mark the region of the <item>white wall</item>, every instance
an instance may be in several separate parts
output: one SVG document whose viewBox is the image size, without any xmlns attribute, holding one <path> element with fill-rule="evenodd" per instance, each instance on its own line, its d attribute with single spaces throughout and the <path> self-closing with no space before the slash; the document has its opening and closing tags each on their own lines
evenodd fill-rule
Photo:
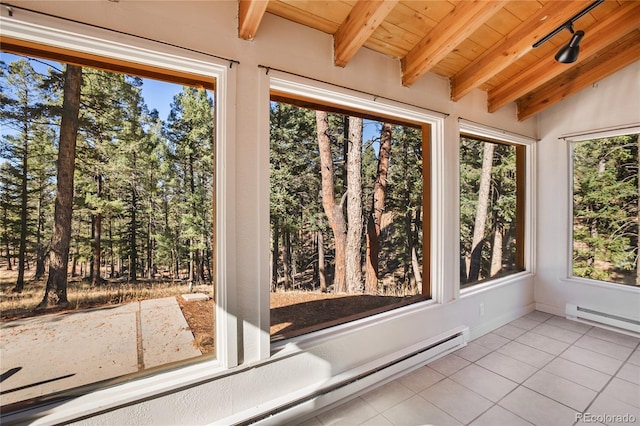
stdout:
<svg viewBox="0 0 640 426">
<path fill-rule="evenodd" d="M 567 278 L 569 261 L 570 191 L 569 153 L 568 142 L 559 138 L 564 135 L 640 123 L 640 61 L 601 81 L 541 113 L 540 118 L 540 132 L 542 139 L 538 144 L 537 244 L 538 254 L 538 263 L 535 290 L 536 305 L 538 309 L 561 315 L 565 314 L 565 303 L 577 304 L 621 316 L 640 318 L 640 288 L 611 284 L 595 284 Z"/>
<path fill-rule="evenodd" d="M 238 320 L 238 350 L 242 364 L 231 372 L 214 373 L 190 380 L 200 383 L 139 402 L 124 403 L 116 398 L 99 402 L 102 413 L 84 420 L 88 424 L 200 424 L 214 421 L 308 386 L 319 386 L 335 375 L 461 325 L 470 326 L 472 336 L 481 335 L 531 310 L 534 300 L 533 274 L 456 299 L 457 267 L 457 157 L 459 117 L 527 136 L 536 137 L 536 120 L 519 123 L 515 120 L 515 108 L 512 104 L 493 114 L 486 113 L 486 93 L 475 91 L 457 103 L 450 102 L 448 80 L 435 75 L 426 75 L 410 88 L 402 87 L 399 62 L 362 48 L 344 69 L 332 66 L 332 37 L 270 15 L 265 17 L 255 40 L 250 42 L 237 39 L 237 1 L 121 1 L 120 2 L 14 1 L 16 5 L 237 60 L 236 70 L 237 96 L 232 107 L 237 124 L 234 140 L 229 141 L 231 163 L 224 170 L 233 221 L 227 232 L 228 260 L 226 264 L 232 313 Z M 264 121 L 269 89 L 265 73 L 260 64 L 449 114 L 445 122 L 442 187 L 437 189 L 443 194 L 443 271 L 442 303 L 428 302 L 400 309 L 365 327 L 329 334 L 326 340 L 308 340 L 304 349 L 270 360 L 268 312 L 269 261 L 268 224 L 268 124 Z M 52 411 L 58 420 L 68 420 L 78 413 L 93 415 L 92 401 L 99 399 L 100 393 L 62 404 Z M 39 17 L 15 8 L 13 19 L 40 21 Z M 126 42 L 127 36 L 113 34 L 113 39 Z M 143 389 L 149 396 L 155 385 Z M 484 303 L 484 313 L 480 316 L 479 303 Z M 74 28 L 75 24 L 59 23 Z"/>
</svg>

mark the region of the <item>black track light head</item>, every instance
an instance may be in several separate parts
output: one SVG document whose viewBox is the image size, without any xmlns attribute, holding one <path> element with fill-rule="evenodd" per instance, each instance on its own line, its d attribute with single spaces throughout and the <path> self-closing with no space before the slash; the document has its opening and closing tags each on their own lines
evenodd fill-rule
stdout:
<svg viewBox="0 0 640 426">
<path fill-rule="evenodd" d="M 584 31 L 579 31 L 573 32 L 572 28 L 569 28 L 573 34 L 571 39 L 569 43 L 561 48 L 554 57 L 558 62 L 567 64 L 575 62 L 577 60 L 579 52 L 579 44 L 584 35 Z"/>
</svg>

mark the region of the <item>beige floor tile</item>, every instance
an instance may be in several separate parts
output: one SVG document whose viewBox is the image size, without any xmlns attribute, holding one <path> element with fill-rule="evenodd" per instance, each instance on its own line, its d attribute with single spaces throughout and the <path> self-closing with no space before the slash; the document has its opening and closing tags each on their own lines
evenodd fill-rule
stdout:
<svg viewBox="0 0 640 426">
<path fill-rule="evenodd" d="M 522 329 L 509 324 L 507 324 L 497 329 L 492 332 L 493 333 L 511 340 L 515 339 L 522 335 L 526 331 Z"/>
<path fill-rule="evenodd" d="M 544 322 L 553 317 L 553 315 L 539 311 L 534 311 L 524 316 L 523 318 L 525 318 L 540 322 Z"/>
<path fill-rule="evenodd" d="M 597 327 L 594 327 L 586 333 L 591 336 L 617 344 L 634 348 L 640 343 L 640 339 L 635 337 L 615 332 L 610 330 Z"/>
<path fill-rule="evenodd" d="M 607 386 L 602 393 L 603 394 L 617 399 L 627 404 L 640 408 L 640 386 L 618 378 L 614 378 Z"/>
<path fill-rule="evenodd" d="M 533 332 L 567 343 L 572 344 L 582 336 L 582 334 L 544 323 L 531 330 Z"/>
<path fill-rule="evenodd" d="M 448 376 L 463 368 L 468 365 L 470 362 L 454 354 L 449 354 L 435 361 L 428 364 L 429 367 L 442 374 Z"/>
<path fill-rule="evenodd" d="M 495 373 L 474 364 L 472 364 L 459 371 L 449 378 L 460 384 L 490 400 L 496 402 L 518 386 L 518 384 Z"/>
<path fill-rule="evenodd" d="M 558 376 L 542 370 L 535 374 L 522 384 L 524 386 L 578 411 L 582 411 L 597 397 L 597 392 Z"/>
<path fill-rule="evenodd" d="M 574 346 L 572 346 L 560 355 L 560 357 L 610 375 L 615 374 L 622 364 L 622 361 L 588 350 Z"/>
<path fill-rule="evenodd" d="M 634 424 L 628 421 L 624 421 L 624 415 L 628 419 L 631 415 L 635 418 L 636 422 L 640 421 L 640 409 L 619 400 L 608 395 L 600 394 L 589 408 L 587 412 L 593 416 L 610 416 L 621 416 L 623 421 L 611 421 L 608 419 L 603 419 L 605 423 L 609 425 L 626 424 Z M 600 421 L 600 418 L 595 420 Z"/>
<path fill-rule="evenodd" d="M 562 317 L 555 316 L 547 321 L 546 320 L 546 324 L 551 325 L 562 328 L 582 334 L 583 334 L 590 330 L 592 326 L 587 324 L 567 319 Z"/>
<path fill-rule="evenodd" d="M 360 398 L 356 398 L 328 411 L 320 414 L 316 417 L 326 426 L 335 425 L 344 425 L 346 426 L 357 425 L 365 421 L 374 417 L 379 414 L 376 410 Z"/>
<path fill-rule="evenodd" d="M 593 390 L 598 391 L 602 390 L 611 378 L 611 375 L 606 374 L 562 358 L 555 358 L 552 362 L 545 366 L 543 370 L 556 375 Z"/>
<path fill-rule="evenodd" d="M 488 333 L 472 341 L 473 342 L 487 348 L 491 350 L 495 350 L 508 343 L 510 340 L 506 338 L 493 333 Z"/>
<path fill-rule="evenodd" d="M 576 420 L 575 415 L 575 411 L 553 400 L 521 386 L 505 397 L 499 404 L 499 405 L 532 423 L 538 425 L 571 425 Z"/>
<path fill-rule="evenodd" d="M 510 322 L 509 324 L 526 330 L 530 330 L 540 325 L 540 322 L 525 318 L 526 317 L 522 317 L 517 319 Z"/>
<path fill-rule="evenodd" d="M 404 400 L 412 397 L 415 393 L 402 384 L 397 379 L 379 387 L 361 396 L 362 399 L 380 413 Z"/>
<path fill-rule="evenodd" d="M 630 363 L 634 365 L 640 366 L 640 349 L 636 349 L 632 355 L 630 357 L 628 361 L 628 363 Z"/>
<path fill-rule="evenodd" d="M 360 424 L 360 426 L 395 426 L 388 419 L 381 414 L 378 415 Z"/>
<path fill-rule="evenodd" d="M 516 339 L 515 341 L 551 354 L 554 355 L 558 355 L 568 348 L 570 345 L 561 341 L 532 332 L 527 332 Z"/>
<path fill-rule="evenodd" d="M 625 361 L 633 351 L 633 348 L 628 347 L 604 340 L 588 335 L 584 335 L 573 344 L 576 346 L 598 353 L 620 360 Z"/>
<path fill-rule="evenodd" d="M 287 426 L 323 426 L 322 422 L 316 417 L 307 420 L 300 423 L 300 422 L 295 421 L 291 423 L 288 423 Z"/>
<path fill-rule="evenodd" d="M 470 426 L 530 426 L 533 425 L 520 417 L 501 407 L 496 405 L 480 416 L 480 417 L 470 424 Z"/>
<path fill-rule="evenodd" d="M 414 371 L 399 378 L 398 381 L 412 391 L 418 393 L 441 380 L 445 378 L 445 376 L 438 372 L 427 366 L 424 366 Z"/>
<path fill-rule="evenodd" d="M 537 371 L 535 367 L 517 360 L 508 356 L 496 352 L 492 352 L 475 363 L 506 378 L 516 382 L 521 383 Z"/>
<path fill-rule="evenodd" d="M 520 343 L 513 341 L 497 350 L 498 352 L 538 368 L 541 368 L 552 360 L 555 356 L 548 353 Z"/>
<path fill-rule="evenodd" d="M 616 375 L 617 377 L 640 386 L 640 366 L 632 364 L 628 362 L 622 367 Z"/>
<path fill-rule="evenodd" d="M 423 398 L 427 400 L 459 421 L 465 424 L 470 422 L 492 406 L 492 402 L 472 391 L 460 385 L 449 379 L 446 379 L 418 394 Z"/>
<path fill-rule="evenodd" d="M 471 362 L 474 362 L 491 352 L 491 350 L 473 342 L 469 342 L 465 347 L 454 352 L 454 354 Z"/>
<path fill-rule="evenodd" d="M 382 413 L 391 423 L 397 426 L 429 425 L 456 426 L 462 424 L 449 415 L 421 397 L 417 395 L 407 400 L 406 400 Z"/>
</svg>

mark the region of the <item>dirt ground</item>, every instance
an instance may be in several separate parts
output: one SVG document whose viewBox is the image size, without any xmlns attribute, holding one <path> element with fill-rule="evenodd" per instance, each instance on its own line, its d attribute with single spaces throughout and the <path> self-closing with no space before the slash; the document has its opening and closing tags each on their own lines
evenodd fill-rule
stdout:
<svg viewBox="0 0 640 426">
<path fill-rule="evenodd" d="M 271 322 L 270 333 L 273 340 L 280 340 L 357 319 L 414 302 L 422 296 L 406 297 L 374 296 L 370 295 L 346 295 L 310 292 L 278 292 L 271 294 L 270 300 L 271 312 Z M 195 337 L 196 345 L 205 353 L 212 353 L 215 349 L 213 336 L 214 330 L 214 300 L 185 302 L 181 297 L 177 297 L 178 302 L 189 325 Z"/>
</svg>

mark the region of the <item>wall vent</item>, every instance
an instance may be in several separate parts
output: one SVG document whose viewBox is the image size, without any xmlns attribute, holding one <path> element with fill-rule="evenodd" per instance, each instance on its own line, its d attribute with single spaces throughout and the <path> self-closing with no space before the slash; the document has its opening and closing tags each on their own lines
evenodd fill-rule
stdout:
<svg viewBox="0 0 640 426">
<path fill-rule="evenodd" d="M 468 327 L 459 327 L 450 331 L 385 357 L 379 360 L 362 365 L 333 377 L 318 387 L 310 387 L 268 402 L 215 422 L 214 425 L 247 425 L 251 424 L 266 425 L 280 425 L 296 421 L 333 407 L 407 373 L 443 356 L 465 346 L 469 335 Z"/>
<path fill-rule="evenodd" d="M 640 319 L 634 318 L 624 317 L 581 306 L 570 304 L 566 304 L 566 314 L 567 318 L 589 324 L 612 329 L 619 332 L 636 336 L 640 335 Z"/>
</svg>

